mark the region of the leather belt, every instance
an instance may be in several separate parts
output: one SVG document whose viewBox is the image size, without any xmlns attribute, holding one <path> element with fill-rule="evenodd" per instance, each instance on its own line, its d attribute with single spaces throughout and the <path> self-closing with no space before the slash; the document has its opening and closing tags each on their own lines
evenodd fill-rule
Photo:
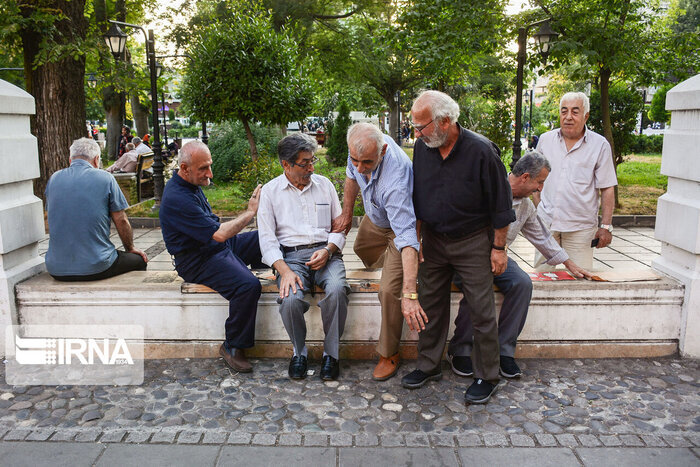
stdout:
<svg viewBox="0 0 700 467">
<path fill-rule="evenodd" d="M 318 242 L 316 243 L 303 245 L 293 246 L 294 247 L 281 246 L 282 252 L 286 253 L 308 249 L 318 248 L 327 245 L 327 242 Z"/>
</svg>

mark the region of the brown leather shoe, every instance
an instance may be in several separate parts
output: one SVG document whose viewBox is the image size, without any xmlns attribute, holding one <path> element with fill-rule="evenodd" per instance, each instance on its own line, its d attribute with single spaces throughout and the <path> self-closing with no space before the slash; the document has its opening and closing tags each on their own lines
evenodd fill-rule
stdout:
<svg viewBox="0 0 700 467">
<path fill-rule="evenodd" d="M 229 367 L 235 371 L 239 372 L 244 373 L 252 372 L 252 365 L 248 362 L 242 349 L 236 349 L 233 354 L 225 348 L 224 344 L 222 344 L 219 349 L 219 353 L 223 358 L 225 362 Z"/>
<path fill-rule="evenodd" d="M 373 380 L 379 381 L 383 381 L 388 379 L 394 376 L 397 372 L 400 362 L 399 352 L 388 358 L 381 356 L 378 363 L 375 368 L 372 376 Z"/>
</svg>

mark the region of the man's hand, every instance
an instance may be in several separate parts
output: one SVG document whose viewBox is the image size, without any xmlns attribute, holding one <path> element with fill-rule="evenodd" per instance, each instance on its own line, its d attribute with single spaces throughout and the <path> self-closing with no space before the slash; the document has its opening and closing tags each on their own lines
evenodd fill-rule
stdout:
<svg viewBox="0 0 700 467">
<path fill-rule="evenodd" d="M 279 290 L 279 294 L 280 298 L 288 297 L 290 286 L 294 295 L 297 291 L 297 284 L 299 289 L 303 291 L 303 283 L 300 277 L 291 270 L 291 269 L 286 272 L 281 274 Z"/>
<path fill-rule="evenodd" d="M 254 215 L 256 214 L 258 209 L 260 198 L 260 193 L 262 185 L 258 184 L 256 188 L 255 188 L 249 201 L 247 210 L 249 211 Z"/>
<path fill-rule="evenodd" d="M 425 325 L 428 321 L 427 316 L 420 305 L 418 301 L 406 298 L 402 298 L 401 302 L 402 308 L 402 313 L 407 324 L 410 330 L 420 332 L 425 329 Z"/>
<path fill-rule="evenodd" d="M 349 232 L 352 226 L 352 215 L 346 215 L 342 212 L 340 215 L 332 220 L 331 232 L 336 233 L 344 232 L 346 234 Z"/>
<path fill-rule="evenodd" d="M 315 271 L 320 269 L 324 267 L 330 257 L 330 252 L 325 248 L 321 248 L 323 249 L 316 250 L 312 255 L 309 261 L 305 263 L 308 266 Z"/>
<path fill-rule="evenodd" d="M 599 228 L 594 237 L 599 239 L 599 242 L 596 248 L 600 249 L 606 247 L 611 243 L 612 239 L 612 233 L 607 230 L 603 228 Z"/>
<path fill-rule="evenodd" d="M 569 259 L 562 264 L 577 278 L 582 278 L 591 279 L 593 275 L 592 273 L 580 267 L 571 260 Z"/>
<path fill-rule="evenodd" d="M 491 249 L 491 261 L 492 273 L 496 276 L 500 275 L 506 270 L 507 264 L 507 255 L 505 251 L 501 250 Z"/>
<path fill-rule="evenodd" d="M 140 255 L 147 264 L 148 260 L 146 253 L 141 250 L 137 249 L 132 247 L 128 252 Z"/>
</svg>

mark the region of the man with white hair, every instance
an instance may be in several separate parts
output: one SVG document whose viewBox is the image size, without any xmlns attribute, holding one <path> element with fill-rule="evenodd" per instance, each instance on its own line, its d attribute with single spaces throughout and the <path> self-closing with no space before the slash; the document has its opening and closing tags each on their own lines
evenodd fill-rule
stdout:
<svg viewBox="0 0 700 467">
<path fill-rule="evenodd" d="M 83 281 L 104 279 L 135 270 L 145 270 L 148 259 L 144 252 L 134 247 L 132 230 L 125 211 L 128 204 L 113 176 L 105 171 L 97 170 L 100 164 L 100 147 L 93 139 L 81 138 L 72 143 L 70 150 L 70 166 L 53 174 L 47 184 L 45 193 L 50 235 L 49 246 L 45 259 L 48 272 L 59 281 Z M 123 245 L 124 251 L 117 250 L 110 240 L 110 221 L 113 221 Z"/>
<path fill-rule="evenodd" d="M 402 149 L 388 136 L 382 134 L 377 126 L 367 123 L 357 123 L 348 128 L 347 139 L 349 151 L 344 192 L 343 214 L 334 220 L 334 231 L 349 231 L 352 224 L 353 209 L 358 192 L 362 192 L 365 214 L 360 224 L 354 246 L 354 251 L 367 267 L 382 267 L 379 294 L 382 316 L 378 347 L 380 358 L 373 372 L 373 379 L 380 381 L 387 380 L 396 374 L 399 364 L 399 348 L 404 318 L 410 330 L 421 332 L 427 319 L 418 301 L 416 282 L 419 244 L 417 239 L 412 196 L 413 188 L 413 174 L 411 161 Z"/>
<path fill-rule="evenodd" d="M 110 173 L 115 173 L 135 172 L 137 168 L 138 164 L 138 154 L 135 150 L 134 144 L 130 142 L 126 144 L 125 148 L 127 152 L 126 152 L 112 165 L 105 170 Z"/>
<path fill-rule="evenodd" d="M 239 233 L 251 222 L 257 211 L 259 199 L 260 184 L 254 191 L 249 201 L 247 210 L 231 221 L 221 223 L 219 217 L 215 215 L 201 187 L 208 186 L 213 175 L 211 170 L 212 158 L 208 147 L 200 141 L 193 141 L 184 145 L 180 152 L 179 170 L 166 185 L 163 193 L 159 214 L 163 238 L 168 251 L 173 256 L 176 270 L 185 281 L 206 285 L 219 293 L 229 301 L 229 314 L 225 324 L 225 339 L 219 349 L 219 353 L 229 367 L 238 372 L 252 372 L 252 366 L 246 358 L 244 350 L 253 347 L 258 300 L 261 293 L 260 280 L 248 269 L 248 265 L 262 267 L 257 231 Z"/>
<path fill-rule="evenodd" d="M 133 137 L 131 142 L 134 144 L 137 155 L 148 153 L 152 152 L 152 149 L 141 140 L 141 138 L 137 137 Z"/>
<path fill-rule="evenodd" d="M 541 193 L 535 193 L 533 197 L 540 216 L 553 233 L 555 239 L 564 249 L 572 260 L 585 269 L 593 268 L 593 247 L 604 248 L 612 242 L 612 219 L 614 208 L 614 188 L 617 184 L 611 148 L 606 138 L 586 128 L 590 105 L 588 97 L 582 92 L 568 92 L 562 97 L 560 103 L 560 128 L 545 133 L 540 136 L 537 148 L 551 163 L 552 169 Z M 555 267 L 545 264 L 546 260 L 540 253 L 536 253 L 535 266 L 539 271 L 549 271 Z M 602 223 L 598 224 L 599 203 Z"/>
<path fill-rule="evenodd" d="M 412 121 L 418 140 L 415 144 L 413 164 L 414 182 L 413 198 L 424 260 L 419 269 L 419 299 L 428 321 L 419 335 L 417 369 L 403 377 L 402 386 L 409 388 L 419 388 L 428 381 L 441 379 L 441 362 L 450 322 L 450 291 L 453 274 L 457 273 L 462 279 L 462 290 L 468 302 L 474 331 L 472 358 L 475 380 L 465 393 L 466 403 L 486 403 L 497 388 L 499 381 L 499 351 L 497 321 L 493 291 L 493 276 L 503 273 L 507 267 L 506 238 L 509 224 L 515 220 L 510 187 L 498 147 L 486 138 L 458 125 L 459 105 L 446 94 L 436 91 L 424 91 L 416 99 L 411 109 Z M 447 354 L 454 370 L 461 372 L 468 358 L 466 347 L 451 344 Z"/>
</svg>

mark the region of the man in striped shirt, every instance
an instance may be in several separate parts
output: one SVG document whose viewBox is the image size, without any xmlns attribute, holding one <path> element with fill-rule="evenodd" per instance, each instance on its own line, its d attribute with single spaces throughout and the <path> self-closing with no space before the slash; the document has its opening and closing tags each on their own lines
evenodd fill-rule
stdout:
<svg viewBox="0 0 700 467">
<path fill-rule="evenodd" d="M 396 374 L 399 364 L 399 348 L 404 318 L 409 328 L 418 332 L 424 329 L 427 319 L 417 299 L 416 284 L 419 246 L 416 233 L 416 223 L 412 200 L 413 186 L 413 175 L 411 161 L 402 149 L 388 136 L 382 134 L 378 127 L 368 123 L 358 123 L 348 128 L 347 139 L 349 151 L 344 192 L 343 213 L 333 221 L 333 232 L 348 232 L 352 225 L 353 209 L 357 195 L 361 191 L 366 215 L 360 224 L 354 246 L 354 251 L 367 267 L 382 267 L 379 293 L 382 315 L 378 349 L 380 359 L 373 373 L 373 379 L 381 381 L 389 379 Z"/>
</svg>

